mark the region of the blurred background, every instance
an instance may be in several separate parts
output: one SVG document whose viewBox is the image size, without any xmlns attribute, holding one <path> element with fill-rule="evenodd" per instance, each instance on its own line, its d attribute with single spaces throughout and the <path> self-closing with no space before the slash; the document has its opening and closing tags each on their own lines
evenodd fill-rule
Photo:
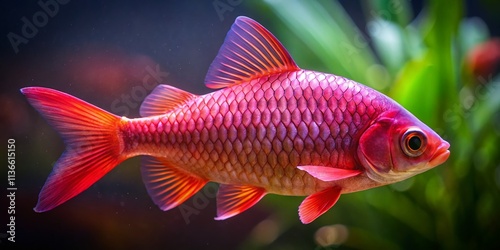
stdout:
<svg viewBox="0 0 500 250">
<path fill-rule="evenodd" d="M 494 0 L 440 1 L 404 0 L 348 1 L 220 0 L 198 1 L 98 1 L 41 0 L 25 2 L 5 1 L 1 2 L 0 79 L 0 136 L 5 152 L 8 138 L 16 140 L 16 244 L 7 242 L 7 167 L 1 170 L 0 247 L 13 246 L 84 248 L 136 248 L 151 249 L 174 248 L 241 249 L 498 249 L 500 245 L 500 132 L 500 81 L 499 77 L 500 45 L 500 2 Z M 18 89 L 27 86 L 45 86 L 69 93 L 116 114 L 137 117 L 140 103 L 158 83 L 167 83 L 200 95 L 213 91 L 203 85 L 205 74 L 233 21 L 238 15 L 246 15 L 260 22 L 279 38 L 302 68 L 342 75 L 377 89 L 399 102 L 451 143 L 451 157 L 444 165 L 397 184 L 342 196 L 334 208 L 309 225 L 301 225 L 296 211 L 303 197 L 266 196 L 260 203 L 245 213 L 224 221 L 214 221 L 216 184 L 211 184 L 179 208 L 163 213 L 150 199 L 141 180 L 138 158 L 126 161 L 83 193 L 51 211 L 39 214 L 32 211 L 41 188 L 64 147 L 58 135 L 24 99 Z M 0 159 L 6 160 L 6 154 L 2 152 Z"/>
</svg>

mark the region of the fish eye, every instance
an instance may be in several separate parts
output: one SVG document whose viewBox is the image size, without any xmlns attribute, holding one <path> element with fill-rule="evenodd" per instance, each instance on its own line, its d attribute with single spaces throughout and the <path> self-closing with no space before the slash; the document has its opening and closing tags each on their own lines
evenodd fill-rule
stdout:
<svg viewBox="0 0 500 250">
<path fill-rule="evenodd" d="M 427 145 L 427 139 L 425 135 L 420 129 L 414 128 L 409 128 L 403 135 L 401 139 L 401 147 L 404 153 L 409 156 L 412 157 L 417 157 L 423 154 L 424 151 Z"/>
</svg>

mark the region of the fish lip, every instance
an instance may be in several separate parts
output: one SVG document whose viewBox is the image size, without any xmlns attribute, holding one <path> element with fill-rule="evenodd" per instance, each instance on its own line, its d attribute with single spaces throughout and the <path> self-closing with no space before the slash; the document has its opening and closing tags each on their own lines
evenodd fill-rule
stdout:
<svg viewBox="0 0 500 250">
<path fill-rule="evenodd" d="M 449 142 L 443 141 L 440 146 L 436 149 L 436 151 L 427 165 L 431 167 L 433 167 L 441 164 L 445 162 L 448 158 L 450 154 L 450 151 L 448 150 L 450 146 Z"/>
</svg>

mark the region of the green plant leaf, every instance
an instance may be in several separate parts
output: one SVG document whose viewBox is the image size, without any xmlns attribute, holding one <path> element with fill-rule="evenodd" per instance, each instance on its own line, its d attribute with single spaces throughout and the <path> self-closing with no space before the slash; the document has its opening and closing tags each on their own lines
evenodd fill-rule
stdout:
<svg viewBox="0 0 500 250">
<path fill-rule="evenodd" d="M 323 1 L 319 2 L 313 1 L 298 1 L 269 0 L 265 1 L 289 29 L 295 34 L 297 38 L 303 41 L 314 54 L 317 60 L 323 62 L 330 72 L 347 77 L 371 86 L 377 86 L 377 83 L 367 75 L 367 69 L 376 63 L 375 58 L 365 39 L 341 5 L 336 1 Z"/>
</svg>

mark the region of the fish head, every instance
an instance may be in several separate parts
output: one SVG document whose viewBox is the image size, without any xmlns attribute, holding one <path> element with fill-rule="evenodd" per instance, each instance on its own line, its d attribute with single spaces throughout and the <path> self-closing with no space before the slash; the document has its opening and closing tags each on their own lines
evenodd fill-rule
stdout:
<svg viewBox="0 0 500 250">
<path fill-rule="evenodd" d="M 444 140 L 434 131 L 402 107 L 394 110 L 382 113 L 363 133 L 360 138 L 358 146 L 358 158 L 361 164 L 365 168 L 367 176 L 374 181 L 386 184 L 397 182 L 408 178 L 428 170 L 445 162 L 448 158 L 450 154 L 449 148 L 450 144 Z"/>
</svg>

